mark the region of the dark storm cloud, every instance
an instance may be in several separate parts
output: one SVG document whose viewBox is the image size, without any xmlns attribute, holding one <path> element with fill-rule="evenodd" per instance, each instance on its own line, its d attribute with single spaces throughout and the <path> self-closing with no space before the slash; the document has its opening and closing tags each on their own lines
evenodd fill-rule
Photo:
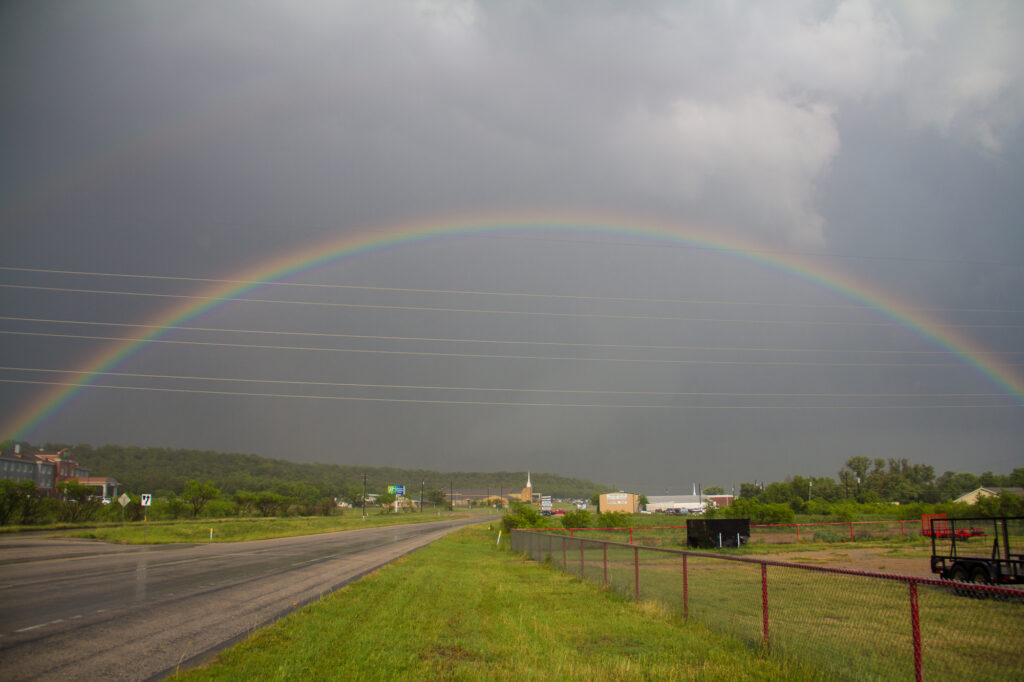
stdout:
<svg viewBox="0 0 1024 682">
<path fill-rule="evenodd" d="M 559 3 L 9 3 L 0 6 L 0 75 L 8 104 L 0 110 L 0 264 L 112 272 L 219 277 L 308 244 L 404 220 L 570 209 L 699 224 L 739 233 L 784 250 L 839 254 L 827 262 L 919 306 L 942 308 L 945 322 L 976 325 L 968 333 L 1015 363 L 1023 346 L 1019 300 L 1023 289 L 1021 216 L 1022 13 L 1016 4 L 797 2 L 752 5 Z M 764 479 L 792 473 L 830 474 L 852 454 L 907 457 L 958 469 L 966 442 L 974 442 L 980 468 L 1007 469 L 1021 435 L 1015 409 L 780 412 L 606 410 L 390 405 L 180 395 L 146 400 L 95 389 L 37 429 L 34 440 L 133 442 L 244 450 L 291 457 L 453 468 L 550 469 L 628 486 Z M 704 323 L 292 308 L 235 303 L 199 320 L 210 327 L 445 338 L 830 350 L 832 356 L 786 355 L 791 360 L 874 357 L 834 355 L 842 348 L 935 350 L 906 330 L 831 323 L 884 321 L 876 315 L 806 306 L 850 302 L 785 276 L 695 250 L 548 239 L 495 238 L 439 242 L 380 253 L 310 274 L 319 281 L 380 286 L 800 304 L 789 308 L 596 302 L 348 292 L 345 296 L 368 304 L 613 312 L 667 316 L 744 318 L 762 323 Z M 994 392 L 994 385 L 967 369 L 791 367 L 532 361 L 153 346 L 123 364 L 122 371 L 406 385 L 680 392 Z M 2 290 L 3 315 L 122 322 L 153 319 L 161 308 L 151 300 Z M 4 338 L 7 366 L 77 367 L 101 343 Z M 481 353 L 479 345 L 376 340 L 361 348 Z M 555 402 L 556 393 L 460 393 L 459 398 Z M 496 354 L 561 355 L 585 351 L 509 344 L 490 349 Z M 95 279 L 35 275 L 38 285 L 103 288 Z M 687 357 L 762 361 L 780 356 L 705 352 Z M 170 291 L 167 284 L 104 281 L 103 287 Z M 6 413 L 32 389 L 22 387 L 2 398 Z M 567 393 L 557 400 L 586 403 L 597 398 Z M 30 275 L 6 273 L 4 282 L 27 283 Z M 405 397 L 451 396 L 421 391 Z"/>
</svg>

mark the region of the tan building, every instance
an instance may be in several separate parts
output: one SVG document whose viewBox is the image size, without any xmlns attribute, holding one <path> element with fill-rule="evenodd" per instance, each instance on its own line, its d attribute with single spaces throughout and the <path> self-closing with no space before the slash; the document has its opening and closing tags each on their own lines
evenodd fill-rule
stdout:
<svg viewBox="0 0 1024 682">
<path fill-rule="evenodd" d="M 639 497 L 637 494 L 621 492 L 607 493 L 601 495 L 599 509 L 601 513 L 610 512 L 622 512 L 633 514 L 639 512 Z"/>
<path fill-rule="evenodd" d="M 954 503 L 976 504 L 982 497 L 992 497 L 997 496 L 1004 491 L 1008 494 L 1024 495 L 1024 488 L 1014 487 L 992 487 L 982 487 L 961 496 L 955 499 Z"/>
</svg>

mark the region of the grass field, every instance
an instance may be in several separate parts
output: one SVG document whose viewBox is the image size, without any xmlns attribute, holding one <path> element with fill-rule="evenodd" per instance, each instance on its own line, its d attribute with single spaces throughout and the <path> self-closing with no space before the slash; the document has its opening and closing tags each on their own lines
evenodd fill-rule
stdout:
<svg viewBox="0 0 1024 682">
<path fill-rule="evenodd" d="M 457 532 L 305 608 L 221 654 L 209 666 L 174 677 L 179 680 L 440 679 L 477 680 L 672 680 L 705 679 L 793 680 L 826 679 L 815 668 L 761 653 L 741 641 L 692 622 L 685 622 L 660 604 L 635 601 L 581 581 L 551 567 L 530 562 L 495 546 L 495 532 L 479 526 Z"/>
<path fill-rule="evenodd" d="M 781 566 L 767 567 L 770 639 L 772 650 L 815 666 L 832 679 L 914 679 L 909 587 L 905 582 L 806 570 Z M 1024 673 L 1018 645 L 1024 633 L 1024 605 L 1021 601 L 972 598 L 945 588 L 922 585 L 918 590 L 923 668 L 926 678 L 1019 679 Z M 619 546 L 604 547 L 601 543 L 573 540 L 563 545 L 564 536 L 534 538 L 534 555 L 551 561 L 598 584 L 606 582 L 627 597 L 635 595 L 637 580 L 633 557 L 639 557 L 640 599 L 663 603 L 672 612 L 683 612 L 683 564 L 681 555 Z M 690 555 L 687 562 L 689 616 L 756 647 L 763 641 L 761 565 Z M 907 545 L 913 548 L 917 540 L 907 539 Z"/>
<path fill-rule="evenodd" d="M 47 535 L 94 539 L 123 544 L 153 544 L 211 542 L 218 542 L 233 542 L 322 533 L 363 528 L 434 521 L 486 514 L 486 512 L 426 513 L 405 513 L 391 514 L 369 513 L 365 519 L 357 512 L 337 516 L 206 519 L 194 521 L 169 521 L 123 524 L 113 524 L 73 529 L 55 529 Z"/>
</svg>

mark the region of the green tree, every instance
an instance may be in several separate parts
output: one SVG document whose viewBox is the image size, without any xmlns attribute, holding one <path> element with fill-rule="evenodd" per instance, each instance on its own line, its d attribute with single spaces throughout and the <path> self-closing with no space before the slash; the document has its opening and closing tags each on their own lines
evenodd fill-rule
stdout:
<svg viewBox="0 0 1024 682">
<path fill-rule="evenodd" d="M 205 505 L 211 500 L 216 499 L 220 494 L 219 489 L 214 486 L 213 482 L 208 480 L 203 482 L 193 479 L 186 482 L 181 496 L 186 502 L 192 506 L 192 517 L 196 518 Z"/>
<path fill-rule="evenodd" d="M 238 508 L 240 515 L 251 515 L 255 509 L 255 504 L 256 494 L 245 490 L 238 490 L 231 496 Z"/>
<path fill-rule="evenodd" d="M 721 486 L 716 485 L 712 485 L 702 489 L 702 493 L 705 495 L 721 495 L 726 494 L 726 490 Z"/>
<path fill-rule="evenodd" d="M 254 501 L 254 505 L 261 515 L 264 517 L 276 516 L 287 502 L 286 498 L 279 494 L 268 491 L 262 491 L 256 494 Z"/>
<path fill-rule="evenodd" d="M 385 492 L 378 494 L 376 500 L 377 504 L 381 506 L 381 513 L 387 513 L 393 511 L 393 505 L 396 499 L 396 494 L 386 491 Z"/>
<path fill-rule="evenodd" d="M 57 488 L 60 495 L 60 504 L 57 512 L 60 520 L 73 523 L 81 523 L 89 520 L 102 505 L 101 501 L 96 498 L 93 489 L 73 480 L 58 483 Z"/>
<path fill-rule="evenodd" d="M 744 482 L 746 483 L 741 483 L 740 490 L 740 497 L 749 499 L 758 497 L 761 491 L 760 486 L 756 483 Z"/>
<path fill-rule="evenodd" d="M 36 487 L 34 482 L 30 480 L 16 481 L 9 479 L 1 479 L 0 484 L 0 525 L 6 525 L 10 522 L 22 517 L 24 508 L 36 492 Z"/>
<path fill-rule="evenodd" d="M 437 488 L 430 488 L 424 491 L 424 497 L 425 501 L 433 505 L 438 509 L 446 508 L 448 504 L 447 495 L 441 490 Z"/>
</svg>

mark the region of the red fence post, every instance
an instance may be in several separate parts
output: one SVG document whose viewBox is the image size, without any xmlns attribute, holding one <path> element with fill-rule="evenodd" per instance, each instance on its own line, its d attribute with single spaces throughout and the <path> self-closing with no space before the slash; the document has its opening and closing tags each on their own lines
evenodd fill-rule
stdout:
<svg viewBox="0 0 1024 682">
<path fill-rule="evenodd" d="M 854 541 L 855 537 L 854 536 L 854 528 L 852 520 L 849 524 L 850 532 L 850 541 Z"/>
<path fill-rule="evenodd" d="M 767 563 L 761 563 L 762 589 L 763 634 L 764 644 L 766 650 L 770 648 L 769 624 L 768 605 L 767 570 Z"/>
<path fill-rule="evenodd" d="M 687 555 L 683 553 L 683 603 L 684 619 L 688 619 L 688 582 L 687 559 Z"/>
<path fill-rule="evenodd" d="M 603 545 L 603 560 L 604 584 L 607 585 L 608 580 L 607 553 L 607 544 L 606 541 Z"/>
<path fill-rule="evenodd" d="M 905 521 L 901 521 L 901 537 L 905 537 Z"/>
<path fill-rule="evenodd" d="M 635 597 L 638 602 L 640 598 L 639 585 L 639 569 L 638 548 L 634 546 L 634 555 L 635 577 Z"/>
<path fill-rule="evenodd" d="M 923 678 L 922 667 L 922 652 L 918 603 L 916 581 L 910 580 L 909 587 L 912 633 L 915 674 L 917 682 L 922 682 Z"/>
</svg>

